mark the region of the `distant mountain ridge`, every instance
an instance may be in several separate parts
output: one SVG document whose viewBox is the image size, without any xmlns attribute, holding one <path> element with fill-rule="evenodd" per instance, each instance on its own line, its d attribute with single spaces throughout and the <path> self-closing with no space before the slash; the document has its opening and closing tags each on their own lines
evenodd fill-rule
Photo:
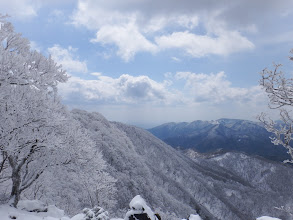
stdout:
<svg viewBox="0 0 293 220">
<path fill-rule="evenodd" d="M 175 122 L 167 123 L 147 130 L 168 144 L 175 148 L 179 148 L 184 150 L 188 149 L 192 149 L 202 153 L 206 153 L 218 151 L 220 150 L 226 152 L 233 151 L 240 152 L 244 152 L 251 155 L 258 155 L 273 160 L 282 161 L 288 158 L 288 155 L 282 147 L 273 145 L 269 138 L 272 134 L 267 131 L 262 125 L 261 123 L 245 120 L 235 119 L 228 119 L 225 118 L 213 121 L 204 121 L 198 120 L 188 123 L 187 122 L 173 123 Z"/>
</svg>

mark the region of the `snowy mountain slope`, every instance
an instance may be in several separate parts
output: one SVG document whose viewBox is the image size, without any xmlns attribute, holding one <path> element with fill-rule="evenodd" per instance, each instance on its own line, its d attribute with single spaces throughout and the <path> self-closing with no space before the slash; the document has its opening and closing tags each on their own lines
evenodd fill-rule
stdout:
<svg viewBox="0 0 293 220">
<path fill-rule="evenodd" d="M 197 212 L 205 219 L 245 220 L 267 215 L 278 217 L 284 220 L 288 219 L 285 213 L 273 208 L 285 205 L 293 205 L 290 187 L 283 187 L 283 185 L 293 185 L 293 169 L 284 165 L 254 158 L 250 160 L 251 169 L 245 168 L 245 172 L 240 171 L 249 165 L 244 164 L 246 160 L 240 160 L 241 155 L 236 154 L 227 161 L 233 164 L 239 164 L 232 169 L 231 165 L 225 166 L 224 160 L 198 157 L 192 159 L 182 154 L 155 137 L 145 130 L 119 123 L 109 122 L 98 113 L 90 113 L 74 109 L 73 114 L 90 132 L 97 146 L 101 150 L 108 165 L 108 171 L 118 180 L 117 207 L 123 209 L 127 206 L 128 202 L 137 194 L 142 195 L 153 208 L 160 208 L 166 212 L 174 212 L 181 218 Z M 277 181 L 270 183 L 272 179 L 276 180 L 282 179 L 281 183 Z M 263 181 L 256 181 L 261 177 Z M 273 173 L 272 170 L 279 170 Z"/>
<path fill-rule="evenodd" d="M 273 160 L 282 161 L 288 158 L 288 156 L 285 149 L 276 146 L 271 143 L 269 137 L 271 134 L 265 130 L 260 123 L 245 120 L 231 119 L 221 119 L 214 121 L 200 121 L 200 120 L 189 123 L 184 122 L 178 123 L 169 123 L 158 126 L 148 130 L 150 132 L 168 144 L 174 147 L 179 147 L 183 149 L 193 149 L 203 153 L 216 151 L 218 150 L 244 152 L 249 154 L 262 156 Z"/>
<path fill-rule="evenodd" d="M 225 153 L 225 154 L 212 157 L 207 160 L 203 159 L 208 163 L 215 162 L 215 166 L 219 166 L 225 169 L 229 169 L 229 171 L 240 176 L 244 180 L 250 183 L 252 187 L 258 188 L 260 190 L 264 192 L 269 191 L 273 192 L 280 196 L 282 195 L 291 194 L 292 196 L 293 190 L 292 185 L 288 185 L 284 183 L 288 183 L 293 183 L 290 177 L 288 182 L 288 175 L 292 175 L 292 165 L 281 164 L 276 162 L 272 162 L 262 158 L 251 157 L 242 153 Z M 203 161 L 198 161 L 201 159 L 196 157 L 197 162 L 203 164 Z M 284 169 L 285 166 L 289 169 Z"/>
</svg>

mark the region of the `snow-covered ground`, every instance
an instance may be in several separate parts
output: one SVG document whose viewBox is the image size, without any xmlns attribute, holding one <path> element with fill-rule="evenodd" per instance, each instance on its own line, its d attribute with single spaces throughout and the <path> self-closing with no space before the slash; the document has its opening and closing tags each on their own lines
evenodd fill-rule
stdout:
<svg viewBox="0 0 293 220">
<path fill-rule="evenodd" d="M 19 202 L 18 209 L 12 207 L 7 204 L 5 205 L 0 205 L 0 220 L 9 220 L 13 219 L 22 220 L 77 220 L 94 219 L 109 220 L 109 219 L 105 214 L 99 218 L 94 218 L 97 217 L 95 208 L 93 209 L 86 209 L 81 213 L 76 215 L 71 218 L 65 215 L 63 210 L 58 209 L 56 206 L 52 205 L 47 206 L 41 202 L 34 200 L 25 200 Z M 147 213 L 149 217 L 153 220 L 157 220 L 157 219 L 152 211 L 147 205 L 143 198 L 137 195 L 130 203 L 130 210 L 126 214 L 125 218 L 112 218 L 111 220 L 128 220 L 128 217 L 132 215 L 132 214 Z M 281 220 L 281 219 L 265 216 L 255 219 L 258 220 Z M 189 220 L 202 220 L 199 215 L 190 215 Z M 102 213 L 101 209 L 97 208 L 100 210 L 99 213 Z M 89 215 L 92 215 L 89 219 Z"/>
<path fill-rule="evenodd" d="M 70 218 L 64 215 L 64 212 L 54 206 L 48 206 L 48 211 L 46 212 L 30 212 L 26 210 L 17 209 L 12 207 L 8 205 L 1 205 L 0 208 L 0 219 L 3 220 L 9 220 L 13 219 L 22 220 L 70 220 Z"/>
<path fill-rule="evenodd" d="M 280 220 L 282 219 L 276 218 L 265 216 L 264 216 L 262 217 L 257 218 L 257 220 Z"/>
<path fill-rule="evenodd" d="M 84 209 L 82 213 L 76 215 L 71 218 L 65 215 L 63 210 L 58 209 L 55 205 L 48 205 L 48 206 L 41 202 L 36 200 L 24 200 L 19 202 L 17 209 L 10 206 L 8 204 L 0 206 L 0 220 L 9 220 L 13 219 L 22 220 L 83 220 L 88 219 L 109 220 L 108 213 L 103 210 L 103 209 L 99 207 L 95 207 L 94 209 Z M 117 218 L 115 218 L 110 220 L 121 220 Z"/>
</svg>

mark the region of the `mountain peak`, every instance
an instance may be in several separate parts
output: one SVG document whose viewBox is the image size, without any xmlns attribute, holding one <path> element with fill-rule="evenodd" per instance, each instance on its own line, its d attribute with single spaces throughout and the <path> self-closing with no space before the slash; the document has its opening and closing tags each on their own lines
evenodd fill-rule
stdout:
<svg viewBox="0 0 293 220">
<path fill-rule="evenodd" d="M 269 137 L 273 134 L 266 131 L 266 130 L 260 123 L 247 120 L 237 119 L 222 118 L 214 121 L 204 121 L 198 120 L 188 123 L 174 123 L 170 126 L 161 125 L 148 130 L 148 131 L 168 144 L 176 148 L 187 149 L 193 149 L 202 153 L 213 152 L 222 149 L 225 151 L 231 151 L 244 152 L 253 155 L 257 155 L 265 157 L 269 159 L 282 161 L 288 158 L 288 156 L 285 149 L 276 146 L 272 144 Z"/>
</svg>

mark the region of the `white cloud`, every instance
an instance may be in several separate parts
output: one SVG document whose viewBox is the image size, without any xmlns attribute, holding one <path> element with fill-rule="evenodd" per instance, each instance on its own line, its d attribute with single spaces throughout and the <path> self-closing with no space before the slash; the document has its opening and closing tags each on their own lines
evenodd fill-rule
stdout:
<svg viewBox="0 0 293 220">
<path fill-rule="evenodd" d="M 157 47 L 149 41 L 138 31 L 137 27 L 133 24 L 128 24 L 125 26 L 104 26 L 100 28 L 96 35 L 96 38 L 90 41 L 95 43 L 110 44 L 112 43 L 117 45 L 118 49 L 117 54 L 121 57 L 126 61 L 129 61 L 137 52 L 146 51 L 153 53 L 157 52 Z"/>
<path fill-rule="evenodd" d="M 256 115 L 264 109 L 267 104 L 267 100 L 262 90 L 257 86 L 245 88 L 234 87 L 223 72 L 215 74 L 199 74 L 188 72 L 179 72 L 175 74 L 167 73 L 165 82 L 158 82 L 151 79 L 147 76 L 133 76 L 124 74 L 117 78 L 108 77 L 100 73 L 92 73 L 97 78 L 93 80 L 87 80 L 76 77 L 71 77 L 67 83 L 59 85 L 59 93 L 63 98 L 64 102 L 71 108 L 80 108 L 92 111 L 98 111 L 105 115 L 109 120 L 116 120 L 131 123 L 142 122 L 146 124 L 167 122 L 171 120 L 189 121 L 197 119 L 217 119 L 221 117 L 238 118 L 255 119 Z"/>
<path fill-rule="evenodd" d="M 226 103 L 242 104 L 245 103 L 255 104 L 260 102 L 260 100 L 264 98 L 263 93 L 258 86 L 247 88 L 243 88 L 233 87 L 230 81 L 227 80 L 224 72 L 220 72 L 216 74 L 199 74 L 188 72 L 179 72 L 174 75 L 170 73 L 166 74 L 166 80 L 162 82 L 158 82 L 151 79 L 147 76 L 133 76 L 124 74 L 117 78 L 105 76 L 101 73 L 92 73 L 97 78 L 93 80 L 87 80 L 76 77 L 71 77 L 67 83 L 60 86 L 60 91 L 65 100 L 75 99 L 83 102 L 92 101 L 107 104 L 145 104 L 149 103 L 164 106 L 176 106 L 177 104 L 190 105 L 204 103 L 208 103 L 211 105 L 216 105 Z M 183 85 L 179 81 L 183 81 L 184 88 L 178 88 L 178 85 Z"/>
<path fill-rule="evenodd" d="M 174 17 L 176 23 L 177 20 L 178 25 L 179 25 L 188 29 L 192 29 L 196 27 L 196 25 L 197 27 L 199 23 L 199 19 L 198 16 L 194 16 L 180 15 L 182 16 Z"/>
<path fill-rule="evenodd" d="M 176 62 L 181 62 L 181 59 L 178 58 L 174 56 L 175 57 L 171 57 L 172 60 Z"/>
<path fill-rule="evenodd" d="M 227 80 L 224 72 L 220 72 L 216 74 L 209 74 L 185 72 L 177 72 L 175 75 L 175 79 L 185 81 L 185 93 L 187 93 L 193 98 L 192 102 L 207 102 L 216 104 L 228 102 L 237 103 L 259 102 L 264 97 L 260 87 L 256 86 L 248 88 L 243 88 L 233 87 L 231 82 Z"/>
<path fill-rule="evenodd" d="M 98 72 L 89 73 L 92 74 L 90 75 L 97 76 L 98 77 L 102 75 L 102 73 Z"/>
<path fill-rule="evenodd" d="M 28 17 L 32 17 L 37 15 L 37 11 L 39 8 L 39 4 L 35 3 L 37 2 L 33 0 L 13 0 L 5 1 L 7 0 L 3 0 L 1 1 L 0 2 L 0 13 L 4 14 L 8 14 L 11 16 L 19 18 Z"/>
<path fill-rule="evenodd" d="M 237 28 L 231 29 L 229 25 L 229 20 L 221 15 L 225 12 L 230 12 L 229 6 L 236 6 L 233 4 L 224 4 L 211 1 L 204 2 L 184 0 L 184 2 L 172 0 L 167 1 L 163 0 L 159 2 L 151 0 L 138 1 L 126 0 L 122 2 L 112 1 L 106 1 L 80 0 L 76 9 L 72 16 L 72 23 L 76 25 L 82 25 L 92 30 L 96 31 L 96 38 L 92 39 L 92 42 L 104 45 L 117 45 L 117 49 L 116 54 L 126 61 L 130 60 L 139 52 L 147 52 L 154 53 L 174 48 L 185 51 L 185 55 L 196 57 L 200 57 L 212 54 L 221 55 L 226 55 L 254 48 L 254 44 L 247 38 L 243 34 L 243 32 L 256 32 L 257 28 L 256 24 L 247 23 Z M 246 5 L 242 0 L 239 4 Z"/>
<path fill-rule="evenodd" d="M 252 43 L 237 32 L 224 32 L 220 35 L 216 37 L 205 35 L 197 35 L 187 31 L 183 32 L 175 32 L 169 35 L 161 36 L 156 38 L 156 42 L 161 49 L 170 49 L 175 48 L 182 49 L 188 54 L 194 57 L 200 57 L 205 56 L 209 54 L 223 55 L 227 55 L 244 50 L 253 49 L 254 47 L 253 43 Z"/>
<path fill-rule="evenodd" d="M 49 48 L 48 49 L 49 54 L 50 53 L 52 57 L 58 64 L 62 64 L 62 67 L 70 73 L 72 72 L 77 73 L 86 73 L 88 72 L 86 62 L 84 61 L 79 61 L 75 54 L 77 50 L 77 48 L 73 48 L 70 46 L 66 49 L 58 45 L 54 45 L 53 47 Z"/>
<path fill-rule="evenodd" d="M 46 6 L 57 6 L 69 4 L 71 4 L 74 2 L 71 0 L 61 0 L 63 1 L 57 0 L 0 0 L 0 13 L 5 15 L 6 14 L 10 15 L 11 16 L 20 20 L 22 20 L 26 18 L 32 18 L 37 16 L 40 9 Z"/>
<path fill-rule="evenodd" d="M 156 15 L 147 19 L 148 20 L 140 19 L 138 18 L 141 16 L 145 16 L 141 14 L 137 16 L 136 21 L 140 29 L 143 33 L 152 33 L 159 32 L 167 28 L 184 28 L 190 30 L 194 29 L 195 28 L 199 25 L 199 17 L 196 15 L 175 14 L 167 15 Z"/>
<path fill-rule="evenodd" d="M 60 92 L 65 100 L 70 100 L 74 97 L 81 101 L 92 101 L 104 103 L 109 104 L 136 104 L 148 102 L 151 103 L 163 103 L 167 104 L 175 96 L 167 90 L 167 86 L 164 82 L 160 83 L 153 80 L 146 76 L 133 76 L 126 74 L 121 75 L 119 78 L 115 78 L 104 76 L 100 73 L 96 74 L 95 75 L 98 78 L 94 80 L 85 80 L 78 77 L 71 77 L 67 83 L 60 85 Z"/>
</svg>

